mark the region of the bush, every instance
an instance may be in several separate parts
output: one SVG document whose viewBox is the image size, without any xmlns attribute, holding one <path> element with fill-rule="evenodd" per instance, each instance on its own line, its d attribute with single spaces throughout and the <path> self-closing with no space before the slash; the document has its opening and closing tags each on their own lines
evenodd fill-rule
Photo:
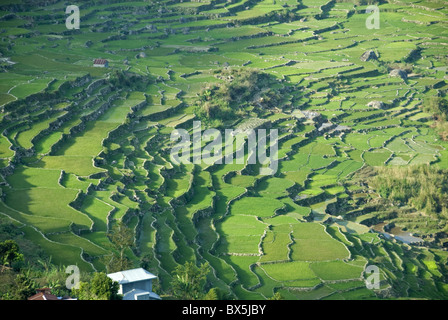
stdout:
<svg viewBox="0 0 448 320">
<path fill-rule="evenodd" d="M 282 97 L 280 89 L 274 89 L 278 82 L 266 74 L 254 69 L 244 69 L 240 70 L 228 69 L 223 69 L 217 77 L 225 81 L 223 83 L 215 84 L 201 90 L 195 111 L 196 114 L 202 122 L 209 124 L 213 123 L 216 125 L 229 120 L 235 120 L 240 118 L 251 111 L 262 111 L 279 106 Z"/>
<path fill-rule="evenodd" d="M 191 300 L 202 299 L 204 296 L 203 289 L 207 274 L 210 272 L 210 266 L 207 264 L 203 264 L 199 267 L 195 266 L 192 262 L 188 262 L 184 265 L 177 266 L 173 274 L 173 279 L 171 283 L 171 286 L 174 296 L 182 300 Z M 212 296 L 211 292 L 208 298 Z"/>
<path fill-rule="evenodd" d="M 433 96 L 426 99 L 425 98 L 424 105 L 424 110 L 425 112 L 433 114 L 436 120 L 447 121 L 448 117 L 448 102 L 445 98 Z"/>
<path fill-rule="evenodd" d="M 433 115 L 435 122 L 433 126 L 440 136 L 442 140 L 447 141 L 448 139 L 448 102 L 445 98 L 433 96 L 424 100 L 423 109 L 424 111 Z"/>
<path fill-rule="evenodd" d="M 383 167 L 377 169 L 378 175 L 372 179 L 371 184 L 379 193 L 383 197 L 401 205 L 409 205 L 428 214 L 439 216 L 443 216 L 448 208 L 448 171 L 431 167 L 427 165 L 414 166 L 401 168 L 399 167 Z"/>
<path fill-rule="evenodd" d="M 104 272 L 94 273 L 94 275 L 90 282 L 80 282 L 78 289 L 73 289 L 72 292 L 76 296 L 81 300 L 121 300 L 121 296 L 117 294 L 119 289 L 119 284 L 111 279 Z"/>
</svg>

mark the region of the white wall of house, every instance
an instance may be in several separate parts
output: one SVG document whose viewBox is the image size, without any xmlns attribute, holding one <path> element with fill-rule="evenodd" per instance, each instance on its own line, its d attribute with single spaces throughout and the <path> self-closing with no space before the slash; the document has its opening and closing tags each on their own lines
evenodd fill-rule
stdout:
<svg viewBox="0 0 448 320">
<path fill-rule="evenodd" d="M 121 285 L 121 291 L 124 292 L 128 292 L 132 290 L 133 289 L 138 289 L 147 291 L 151 292 L 152 290 L 152 280 L 141 280 L 143 281 L 139 281 L 130 283 L 125 283 Z"/>
</svg>

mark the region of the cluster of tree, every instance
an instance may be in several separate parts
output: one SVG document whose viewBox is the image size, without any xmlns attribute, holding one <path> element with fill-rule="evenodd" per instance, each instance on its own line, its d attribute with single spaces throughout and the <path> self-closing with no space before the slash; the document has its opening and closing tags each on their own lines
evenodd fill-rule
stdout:
<svg viewBox="0 0 448 320">
<path fill-rule="evenodd" d="M 32 242 L 25 239 L 21 230 L 8 220 L 0 216 L 0 299 L 20 300 L 25 299 L 34 293 L 37 286 L 44 283 L 43 279 L 47 279 L 53 284 L 57 282 L 53 270 L 48 269 L 48 265 L 49 257 L 45 255 L 44 251 Z"/>
<path fill-rule="evenodd" d="M 15 240 L 6 240 L 0 243 L 0 260 L 2 265 L 0 267 L 0 300 L 25 300 L 29 297 L 35 294 L 37 289 L 45 287 L 52 287 L 52 293 L 58 296 L 67 296 L 71 293 L 65 286 L 67 275 L 64 268 L 55 266 L 50 259 L 31 261 L 23 251 Z"/>
<path fill-rule="evenodd" d="M 13 240 L 5 240 L 4 242 L 0 242 L 0 262 L 2 266 L 0 271 L 3 271 L 14 262 L 23 260 L 23 255 L 24 254 L 20 253 L 18 244 Z"/>
<path fill-rule="evenodd" d="M 66 283 L 68 275 L 65 266 L 58 266 L 51 262 L 51 258 L 39 247 L 30 241 L 26 240 L 19 228 L 4 218 L 0 218 L 0 300 L 25 300 L 36 293 L 37 289 L 46 288 L 51 288 L 51 293 L 60 297 L 66 296 L 77 297 L 80 299 L 103 299 L 118 298 L 117 293 L 118 289 L 117 285 L 111 284 L 108 277 L 104 274 L 81 272 L 80 279 L 83 279 L 78 290 L 71 290 L 67 288 Z M 105 287 L 110 288 L 107 294 Z"/>
<path fill-rule="evenodd" d="M 96 272 L 90 275 L 87 281 L 83 281 L 79 283 L 79 288 L 72 288 L 72 296 L 76 297 L 80 300 L 121 300 L 122 296 L 118 294 L 119 286 L 118 282 L 114 281 L 110 278 L 103 272 Z"/>
<path fill-rule="evenodd" d="M 110 80 L 110 84 L 116 89 L 131 88 L 137 91 L 145 91 L 147 85 L 153 81 L 153 80 L 146 76 L 142 76 L 137 74 L 120 70 L 116 70 L 113 74 Z"/>
<path fill-rule="evenodd" d="M 19 299 L 24 297 L 28 294 L 31 287 L 31 284 L 26 274 L 15 274 L 11 272 L 13 263 L 23 261 L 23 255 L 20 251 L 17 242 L 13 240 L 6 240 L 0 243 L 0 264 L 1 262 L 0 271 L 0 297 L 15 298 L 15 297 Z"/>
<path fill-rule="evenodd" d="M 423 212 L 428 215 L 444 221 L 448 220 L 448 171 L 427 165 L 417 165 L 419 166 L 399 167 L 382 167 L 377 169 L 377 175 L 370 180 L 369 185 L 375 188 L 382 197 L 391 201 L 398 206 L 407 205 Z"/>
<path fill-rule="evenodd" d="M 431 96 L 424 101 L 424 109 L 425 111 L 433 114 L 436 120 L 444 121 L 448 121 L 448 101 L 445 99 L 441 97 Z"/>
<path fill-rule="evenodd" d="M 210 266 L 207 264 L 203 264 L 198 268 L 193 262 L 188 262 L 183 265 L 178 265 L 173 274 L 173 278 L 171 284 L 172 295 L 176 298 L 182 300 L 196 300 L 200 299 L 213 300 L 218 300 L 219 296 L 219 291 L 216 289 L 211 290 L 210 295 L 205 295 L 203 289 L 207 275 L 210 271 Z"/>
<path fill-rule="evenodd" d="M 66 285 L 68 275 L 64 266 L 57 266 L 51 263 L 51 259 L 45 260 L 38 260 L 38 264 L 34 264 L 30 261 L 26 261 L 26 257 L 15 240 L 6 240 L 0 243 L 0 300 L 26 300 L 37 292 L 37 289 L 44 288 L 51 288 L 51 293 L 59 297 L 69 296 L 81 300 L 120 300 L 121 296 L 118 294 L 119 284 L 110 278 L 103 272 L 98 272 L 92 273 L 82 272 L 79 278 L 84 280 L 79 283 L 79 287 L 70 289 Z M 20 262 L 25 262 L 25 264 L 17 264 Z"/>
<path fill-rule="evenodd" d="M 278 107 L 282 102 L 281 86 L 279 82 L 270 76 L 255 69 L 246 68 L 244 69 L 231 69 L 226 69 L 220 70 L 218 76 L 223 82 L 211 85 L 200 92 L 195 113 L 202 122 L 213 126 L 218 127 L 228 120 L 234 120 L 242 117 L 252 112 L 261 113 L 267 109 Z"/>
<path fill-rule="evenodd" d="M 443 140 L 446 141 L 448 140 L 448 102 L 446 98 L 436 96 L 432 96 L 424 100 L 423 109 L 426 112 L 432 114 L 435 121 L 433 126 Z"/>
</svg>

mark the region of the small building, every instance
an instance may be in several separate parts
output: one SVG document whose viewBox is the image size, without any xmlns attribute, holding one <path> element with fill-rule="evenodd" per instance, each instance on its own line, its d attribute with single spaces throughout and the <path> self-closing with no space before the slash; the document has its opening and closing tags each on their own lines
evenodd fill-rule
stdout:
<svg viewBox="0 0 448 320">
<path fill-rule="evenodd" d="M 113 280 L 119 283 L 119 289 L 118 293 L 123 295 L 123 300 L 162 300 L 156 293 L 152 292 L 152 281 L 158 277 L 153 274 L 149 272 L 142 268 L 137 268 L 135 269 L 120 271 L 106 275 Z"/>
<path fill-rule="evenodd" d="M 108 61 L 105 59 L 95 59 L 93 65 L 95 67 L 106 67 L 107 69 L 108 65 Z"/>
<path fill-rule="evenodd" d="M 50 288 L 43 288 L 37 290 L 36 294 L 28 298 L 28 300 L 59 300 L 58 297 L 52 294 Z"/>
<path fill-rule="evenodd" d="M 36 294 L 28 298 L 27 300 L 76 300 L 76 299 L 69 297 L 56 297 L 58 296 L 52 294 L 50 288 L 42 288 L 36 290 Z"/>
</svg>

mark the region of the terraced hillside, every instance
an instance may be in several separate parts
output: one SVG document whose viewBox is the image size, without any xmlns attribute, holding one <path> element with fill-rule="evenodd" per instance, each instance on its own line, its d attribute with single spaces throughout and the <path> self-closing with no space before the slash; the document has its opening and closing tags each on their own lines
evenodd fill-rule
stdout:
<svg viewBox="0 0 448 320">
<path fill-rule="evenodd" d="M 110 271 L 110 260 L 119 254 L 108 233 L 122 221 L 134 233 L 134 245 L 125 252 L 132 266 L 144 266 L 159 277 L 161 290 L 168 293 L 173 270 L 188 261 L 211 264 L 207 287 L 217 287 L 229 297 L 240 299 L 268 299 L 278 292 L 286 299 L 368 299 L 396 297 L 443 299 L 448 298 L 447 265 L 448 254 L 441 245 L 409 244 L 386 236 L 373 227 L 383 220 L 364 207 L 365 202 L 379 195 L 351 178 L 369 168 L 428 164 L 439 169 L 448 169 L 448 144 L 434 131 L 432 114 L 424 111 L 425 97 L 445 95 L 447 88 L 447 1 L 385 1 L 380 3 L 380 29 L 366 28 L 366 7 L 349 0 L 222 0 L 136 2 L 104 0 L 80 2 L 80 29 L 66 29 L 65 1 L 47 1 L 1 1 L 0 10 L 2 69 L 0 76 L 1 133 L 0 138 L 1 193 L 0 213 L 21 228 L 26 236 L 45 250 L 56 264 L 77 265 L 87 271 Z M 257 163 L 176 164 L 170 158 L 172 130 L 182 128 L 192 132 L 193 120 L 207 120 L 201 108 L 205 98 L 231 87 L 245 71 L 267 75 L 269 84 L 240 106 L 235 116 L 226 121 L 203 122 L 202 131 L 208 127 L 278 129 L 279 169 L 272 175 L 261 175 Z M 377 265 L 381 274 L 381 287 L 375 290 L 365 288 L 366 266 Z M 108 68 L 93 67 L 93 59 L 108 59 Z"/>
</svg>

